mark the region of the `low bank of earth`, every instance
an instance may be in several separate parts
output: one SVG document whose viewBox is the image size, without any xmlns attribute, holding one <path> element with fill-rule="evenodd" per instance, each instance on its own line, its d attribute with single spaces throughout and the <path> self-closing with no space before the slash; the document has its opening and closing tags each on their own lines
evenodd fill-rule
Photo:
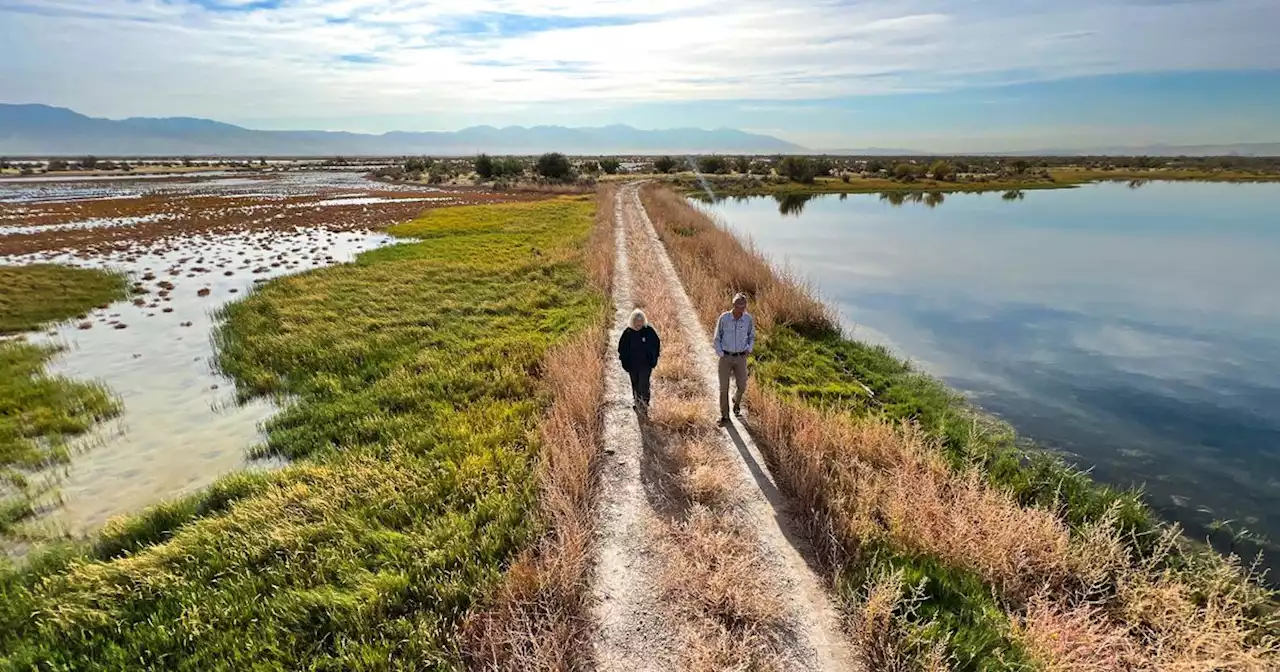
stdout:
<svg viewBox="0 0 1280 672">
<path fill-rule="evenodd" d="M 1280 174 L 1249 173 L 1238 171 L 1135 169 L 1100 170 L 1076 168 L 1049 168 L 1047 178 L 1033 171 L 1026 174 L 980 180 L 945 181 L 923 178 L 906 182 L 887 178 L 851 176 L 846 180 L 834 177 L 819 177 L 811 183 L 792 182 L 776 176 L 740 175 L 696 175 L 690 172 L 673 175 L 653 175 L 645 177 L 666 181 L 688 194 L 696 196 L 706 195 L 708 187 L 715 197 L 756 196 L 787 196 L 850 193 L 934 192 L 939 193 L 1016 192 L 1034 190 L 1071 188 L 1084 184 L 1101 181 L 1135 181 L 1158 180 L 1226 182 L 1280 182 Z M 619 176 L 613 179 L 633 178 L 637 176 Z"/>
<path fill-rule="evenodd" d="M 244 395 L 279 395 L 292 401 L 269 423 L 263 452 L 294 460 L 281 471 L 228 476 L 201 493 L 110 523 L 92 544 L 45 549 L 21 568 L 0 561 L 0 667 L 75 669 L 307 669 L 460 668 L 459 631 L 464 614 L 494 586 L 504 567 L 541 532 L 536 512 L 537 420 L 548 402 L 538 379 L 539 363 L 549 348 L 597 320 L 605 298 L 588 283 L 581 256 L 594 209 L 590 198 L 565 198 L 527 203 L 434 210 L 392 232 L 419 241 L 367 252 L 354 263 L 277 279 L 224 310 L 225 325 L 215 334 L 221 365 Z"/>
</svg>

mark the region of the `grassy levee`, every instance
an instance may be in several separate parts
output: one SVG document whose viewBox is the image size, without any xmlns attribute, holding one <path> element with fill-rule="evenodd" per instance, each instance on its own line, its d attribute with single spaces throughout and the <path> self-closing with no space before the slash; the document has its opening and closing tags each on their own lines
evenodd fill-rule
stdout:
<svg viewBox="0 0 1280 672">
<path fill-rule="evenodd" d="M 1206 553 L 1154 519 L 1136 493 L 1109 490 L 1045 452 L 1021 448 L 1010 429 L 983 417 L 954 393 L 885 350 L 844 337 L 834 316 L 800 283 L 777 270 L 670 189 L 651 185 L 644 192 L 644 202 L 697 308 L 709 325 L 735 291 L 748 291 L 763 332 L 755 356 L 748 422 L 782 484 L 813 515 L 813 537 L 828 544 L 825 560 L 834 578 L 833 587 L 852 615 L 849 624 L 875 669 L 1050 670 L 1266 670 L 1280 664 L 1280 625 L 1273 610 L 1275 596 L 1252 581 L 1237 559 Z"/>
<path fill-rule="evenodd" d="M 1244 170 L 1192 168 L 1115 168 L 1107 170 L 1069 167 L 1048 169 L 1055 180 L 1074 182 L 1089 181 L 1142 180 L 1196 181 L 1205 182 L 1260 183 L 1280 181 L 1280 173 L 1272 172 L 1257 172 Z"/>
<path fill-rule="evenodd" d="M 927 193 L 946 194 L 955 193 L 1014 192 L 1037 190 L 1072 188 L 1085 184 L 1104 181 L 1181 181 L 1247 183 L 1280 182 L 1280 173 L 1181 168 L 1133 169 L 1118 168 L 1109 170 L 1067 167 L 1047 168 L 1048 177 L 1038 173 L 1012 174 L 984 179 L 962 180 L 938 180 L 930 178 L 918 178 L 906 181 L 882 177 L 850 176 L 848 180 L 835 177 L 819 177 L 808 183 L 789 180 L 781 176 L 696 174 L 691 172 L 653 175 L 646 177 L 667 182 L 688 194 L 696 196 L 705 194 L 705 185 L 709 185 L 715 195 L 728 197 L 770 195 L 778 197 L 845 193 L 849 194 L 870 193 L 886 194 Z M 619 176 L 614 179 L 634 179 L 636 176 Z"/>
<path fill-rule="evenodd" d="M 58 353 L 55 347 L 12 340 L 0 341 L 0 536 L 9 532 L 14 524 L 33 515 L 31 486 L 26 475 L 30 471 L 68 461 L 67 439 L 88 431 L 97 422 L 119 414 L 119 404 L 103 385 L 46 375 L 46 363 Z M 16 267 L 0 267 L 0 335 L 37 329 L 47 323 L 66 320 L 126 296 L 126 278 L 121 274 L 56 265 L 41 264 Z"/>
<path fill-rule="evenodd" d="M 1032 176 L 1019 177 L 1014 176 L 983 181 L 964 182 L 918 179 L 909 182 L 877 177 L 856 177 L 846 181 L 832 177 L 820 177 L 809 183 L 798 182 L 779 177 L 704 175 L 700 176 L 690 173 L 670 176 L 659 176 L 690 195 L 705 194 L 704 181 L 717 196 L 738 196 L 771 195 L 775 196 L 856 193 L 930 192 L 943 193 L 974 193 L 998 191 L 1002 192 L 1044 189 L 1070 188 L 1091 180 L 1086 177 L 1071 179 L 1066 174 L 1049 179 Z"/>
<path fill-rule="evenodd" d="M 216 335 L 220 362 L 245 395 L 283 395 L 291 401 L 268 424 L 264 452 L 296 460 L 279 472 L 230 475 L 202 493 L 112 523 L 88 546 L 47 550 L 22 568 L 0 564 L 0 667 L 19 669 L 456 669 L 466 666 L 472 644 L 464 632 L 468 616 L 501 607 L 503 590 L 539 584 L 540 559 L 564 545 L 555 541 L 560 523 L 548 493 L 560 494 L 571 517 L 590 486 L 568 482 L 571 469 L 590 470 L 592 439 L 565 428 L 597 408 L 583 347 L 597 360 L 605 299 L 598 284 L 601 271 L 584 266 L 594 207 L 590 198 L 563 198 L 538 202 L 435 210 L 393 231 L 419 241 L 368 252 L 353 263 L 274 280 L 224 310 L 225 324 Z M 572 596 L 553 594 L 562 611 L 572 612 Z M 501 580 L 512 565 L 522 572 Z M 551 582 L 550 591 L 575 589 Z"/>
</svg>

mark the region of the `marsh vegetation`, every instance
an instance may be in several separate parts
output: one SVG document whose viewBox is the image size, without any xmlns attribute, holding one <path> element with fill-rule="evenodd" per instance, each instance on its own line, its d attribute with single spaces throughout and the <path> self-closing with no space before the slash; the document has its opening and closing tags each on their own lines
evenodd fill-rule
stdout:
<svg viewBox="0 0 1280 672">
<path fill-rule="evenodd" d="M 550 348 L 594 324 L 603 303 L 584 270 L 583 247 L 593 219 L 591 200 L 556 200 L 537 203 L 434 211 L 395 232 L 422 241 L 368 252 L 357 263 L 277 280 L 225 310 L 226 326 L 218 332 L 219 363 L 245 396 L 289 394 L 296 400 L 268 424 L 265 451 L 297 461 L 281 471 L 229 476 L 196 495 L 112 522 L 90 546 L 40 553 L 26 567 L 0 569 L 0 648 L 11 665 L 163 666 L 172 655 L 209 670 L 266 664 L 358 666 L 391 659 L 415 667 L 458 666 L 461 619 L 496 583 L 503 569 L 540 535 L 544 521 L 536 512 L 540 440 L 535 429 L 550 400 L 536 372 Z"/>
</svg>

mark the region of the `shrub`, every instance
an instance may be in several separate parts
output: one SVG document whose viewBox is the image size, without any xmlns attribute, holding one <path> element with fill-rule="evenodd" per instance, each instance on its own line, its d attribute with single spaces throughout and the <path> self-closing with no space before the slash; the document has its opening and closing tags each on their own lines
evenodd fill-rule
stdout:
<svg viewBox="0 0 1280 672">
<path fill-rule="evenodd" d="M 493 167 L 494 175 L 498 177 L 508 177 L 517 178 L 523 176 L 525 169 L 524 163 L 521 159 L 514 157 L 506 157 L 508 158 L 498 159 L 493 161 Z"/>
<path fill-rule="evenodd" d="M 478 155 L 474 162 L 474 169 L 477 175 L 482 178 L 487 179 L 494 177 L 495 173 L 495 165 L 493 159 L 486 154 L 482 154 Z"/>
<path fill-rule="evenodd" d="M 807 184 L 813 183 L 816 175 L 816 167 L 813 161 L 806 157 L 794 156 L 787 156 L 777 163 L 778 173 L 790 180 Z"/>
<path fill-rule="evenodd" d="M 727 160 L 720 156 L 713 155 L 709 156 L 702 156 L 697 159 L 697 166 L 699 171 L 703 173 L 718 174 L 724 174 L 729 172 L 729 165 Z"/>
<path fill-rule="evenodd" d="M 1021 174 L 1025 173 L 1030 166 L 1029 162 L 1023 159 L 1018 159 L 1012 162 L 1012 166 L 1016 173 Z"/>
<path fill-rule="evenodd" d="M 604 158 L 599 161 L 599 166 L 604 173 L 612 175 L 619 172 L 620 164 L 619 160 L 615 158 Z"/>
<path fill-rule="evenodd" d="M 936 180 L 946 181 L 954 178 L 954 170 L 950 163 L 944 160 L 940 159 L 932 164 L 929 171 Z"/>
<path fill-rule="evenodd" d="M 67 161 L 59 159 L 53 159 L 47 163 L 47 171 L 51 172 L 68 170 L 68 165 Z"/>
<path fill-rule="evenodd" d="M 911 181 L 916 177 L 917 169 L 915 165 L 904 162 L 894 166 L 892 173 L 894 178 L 904 181 Z"/>
<path fill-rule="evenodd" d="M 670 173 L 676 166 L 676 161 L 672 158 L 668 156 L 664 156 L 654 160 L 654 169 L 660 173 Z"/>
<path fill-rule="evenodd" d="M 600 165 L 598 161 L 594 160 L 587 160 L 582 162 L 581 167 L 582 171 L 589 174 L 594 174 L 600 172 Z"/>
<path fill-rule="evenodd" d="M 566 180 L 570 178 L 572 174 L 572 168 L 570 163 L 565 155 L 557 152 L 543 154 L 537 161 L 536 168 L 538 174 L 548 179 L 555 180 Z"/>
<path fill-rule="evenodd" d="M 404 160 L 404 170 L 409 173 L 421 173 L 430 169 L 437 163 L 429 157 L 412 157 Z"/>
</svg>

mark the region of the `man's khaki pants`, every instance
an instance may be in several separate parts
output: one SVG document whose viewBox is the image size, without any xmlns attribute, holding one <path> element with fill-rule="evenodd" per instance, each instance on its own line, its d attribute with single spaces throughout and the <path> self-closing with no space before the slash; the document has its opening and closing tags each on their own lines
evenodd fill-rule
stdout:
<svg viewBox="0 0 1280 672">
<path fill-rule="evenodd" d="M 748 377 L 747 362 L 747 354 L 735 356 L 725 355 L 720 357 L 718 368 L 719 380 L 719 401 L 721 418 L 726 418 L 730 416 L 729 394 L 729 382 L 731 373 L 736 383 L 736 388 L 733 402 L 734 408 L 739 407 L 746 389 Z"/>
</svg>

